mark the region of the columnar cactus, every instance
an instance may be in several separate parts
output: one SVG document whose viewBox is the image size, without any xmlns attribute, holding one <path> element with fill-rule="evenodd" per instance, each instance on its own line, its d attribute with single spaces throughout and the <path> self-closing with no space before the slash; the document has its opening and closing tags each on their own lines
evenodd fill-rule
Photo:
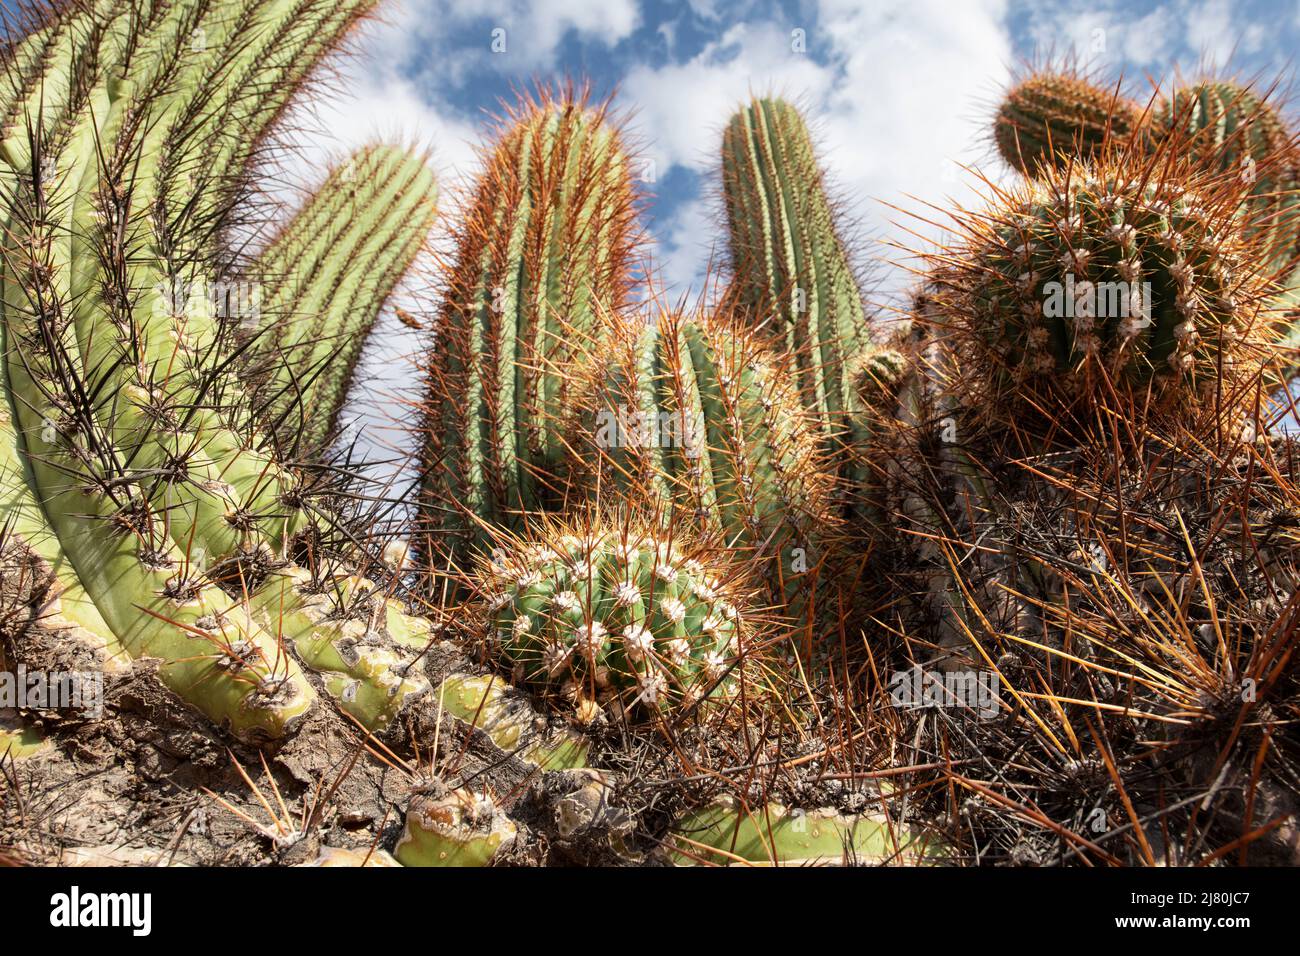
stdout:
<svg viewBox="0 0 1300 956">
<path fill-rule="evenodd" d="M 470 546 L 485 542 L 481 522 L 509 526 L 544 502 L 565 453 L 558 426 L 570 395 L 566 369 L 576 363 L 578 343 L 594 328 L 598 309 L 619 310 L 629 295 L 636 240 L 636 189 L 623 135 L 605 107 L 590 104 L 585 94 L 570 90 L 558 97 L 546 92 L 513 111 L 489 153 L 459 228 L 455 265 L 446 278 L 445 298 L 427 368 L 427 397 L 421 410 L 424 476 L 420 500 L 422 519 L 417 543 L 431 565 L 468 564 Z"/>
<path fill-rule="evenodd" d="M 756 99 L 731 117 L 722 140 L 722 177 L 730 241 L 730 254 L 735 296 L 748 325 L 764 328 L 790 356 L 801 398 L 820 423 L 829 450 L 866 438 L 854 433 L 856 404 L 852 375 L 859 353 L 871 348 L 862 298 L 844 240 L 837 230 L 836 215 L 828 197 L 808 129 L 798 110 L 781 98 Z"/>
<path fill-rule="evenodd" d="M 483 639 L 491 655 L 500 658 L 511 670 L 514 682 L 574 702 L 583 721 L 594 719 L 603 704 L 631 717 L 646 714 L 674 714 L 703 701 L 715 703 L 733 698 L 743 678 L 753 629 L 742 613 L 746 596 L 744 581 L 714 553 L 663 526 L 626 516 L 622 519 L 595 520 L 588 526 L 548 522 L 526 540 L 501 548 L 481 570 L 478 586 L 485 602 Z M 747 693 L 755 695 L 758 689 L 752 682 Z"/>
<path fill-rule="evenodd" d="M 994 140 L 1003 159 L 1022 173 L 1032 176 L 1049 167 L 1059 169 L 1078 158 L 1085 160 L 1094 157 L 1104 144 L 1124 142 L 1141 126 L 1142 112 L 1138 106 L 1121 96 L 1117 90 L 1103 88 L 1084 75 L 1071 71 L 1048 71 L 1030 73 L 1011 88 L 1000 105 L 994 121 Z"/>
<path fill-rule="evenodd" d="M 1180 401 L 1218 389 L 1223 381 L 1257 365 L 1265 331 L 1260 304 L 1267 291 L 1253 244 L 1238 227 L 1237 210 L 1244 187 L 1238 181 L 1206 178 L 1169 157 L 1139 158 L 1128 155 L 1103 157 L 1095 166 L 1045 171 L 1042 180 L 1023 184 L 984 212 L 960 214 L 958 246 L 935 254 L 935 319 L 945 335 L 964 344 L 955 350 L 975 368 L 980 379 L 964 397 L 975 405 L 992 392 L 989 408 L 1001 412 L 1005 395 L 1053 394 L 1063 399 L 1109 391 L 1140 397 L 1152 389 L 1159 402 Z"/>
<path fill-rule="evenodd" d="M 219 402 L 229 325 L 209 294 L 192 292 L 216 282 L 223 256 L 217 242 L 264 134 L 315 65 L 374 3 L 252 1 L 195 3 L 68 5 L 14 49 L 0 154 L 0 188 L 4 198 L 3 317 L 5 360 L 4 501 L 19 542 L 52 572 L 63 610 L 108 652 L 158 658 L 161 678 L 181 696 L 243 738 L 275 737 L 294 725 L 317 697 L 297 661 L 322 671 L 325 691 L 369 726 L 383 726 L 407 697 L 426 688 L 405 673 L 429 634 L 352 575 L 288 564 L 295 542 L 313 541 L 330 517 L 308 502 L 297 477 L 259 449 L 264 437 L 233 425 L 248 421 L 246 409 Z M 356 614 L 379 607 L 386 622 L 356 627 Z"/>
<path fill-rule="evenodd" d="M 664 502 L 663 509 L 690 525 L 712 545 L 727 548 L 758 566 L 775 599 L 784 600 L 816 562 L 817 544 L 834 539 L 837 520 L 830 506 L 834 478 L 818 445 L 815 424 L 799 402 L 794 386 L 765 350 L 761 336 L 722 314 L 659 312 L 653 325 L 613 321 L 603 336 L 601 353 L 585 368 L 578 413 L 568 430 L 580 475 L 575 484 L 592 494 Z"/>
<path fill-rule="evenodd" d="M 248 374 L 258 391 L 266 418 L 295 446 L 316 450 L 332 437 L 363 342 L 390 293 L 424 247 L 435 216 L 437 187 L 425 156 L 395 147 L 372 146 L 361 149 L 334 167 L 322 185 L 270 243 L 249 272 L 260 285 L 258 309 L 251 326 L 252 340 L 248 346 Z M 263 315 L 275 321 L 255 321 Z"/>
</svg>

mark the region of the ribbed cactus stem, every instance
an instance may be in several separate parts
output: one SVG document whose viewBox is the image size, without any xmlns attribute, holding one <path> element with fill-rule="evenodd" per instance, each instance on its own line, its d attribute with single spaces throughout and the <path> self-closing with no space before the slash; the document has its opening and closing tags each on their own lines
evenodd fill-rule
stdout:
<svg viewBox="0 0 1300 956">
<path fill-rule="evenodd" d="M 1176 90 L 1159 105 L 1152 118 L 1150 136 L 1154 143 L 1172 139 L 1179 151 L 1188 154 L 1208 171 L 1236 175 L 1248 187 L 1242 216 L 1249 234 L 1260 240 L 1261 273 L 1286 280 L 1300 258 L 1300 151 L 1276 108 L 1250 88 L 1231 82 L 1206 81 Z"/>
<path fill-rule="evenodd" d="M 1124 143 L 1141 124 L 1141 109 L 1114 90 L 1101 87 L 1084 75 L 1069 71 L 1048 71 L 1030 73 L 1011 88 L 1000 105 L 994 124 L 994 140 L 1003 158 L 1020 172 L 1033 177 L 1045 169 L 1061 169 L 1077 159 L 1090 160 L 1108 143 Z"/>
<path fill-rule="evenodd" d="M 671 857 L 678 865 L 784 865 L 795 866 L 852 864 L 857 865 L 922 865 L 941 862 L 947 851 L 941 842 L 910 827 L 893 822 L 881 814 L 850 814 L 827 809 L 796 810 L 774 802 L 750 809 L 742 808 L 735 800 L 724 798 L 684 816 L 673 828 L 674 849 Z"/>
<path fill-rule="evenodd" d="M 394 147 L 374 146 L 362 149 L 336 166 L 312 197 L 275 238 L 250 271 L 261 282 L 260 317 L 249 351 L 250 374 L 259 391 L 270 396 L 264 416 L 294 448 L 317 449 L 333 435 L 362 345 L 383 304 L 424 245 L 435 216 L 437 188 L 425 156 Z"/>
<path fill-rule="evenodd" d="M 817 561 L 819 543 L 833 539 L 837 521 L 829 505 L 832 480 L 812 422 L 788 378 L 770 359 L 761 336 L 724 315 L 663 313 L 654 325 L 613 323 L 585 375 L 580 414 L 570 429 L 580 468 L 588 471 L 577 483 L 594 493 L 624 497 L 636 504 L 654 502 L 716 546 L 726 547 L 758 566 L 760 575 L 783 601 Z"/>
<path fill-rule="evenodd" d="M 55 234 L 72 236 L 70 262 L 72 314 L 98 415 L 110 426 L 115 443 L 138 468 L 155 468 L 173 518 L 169 523 L 178 544 L 214 563 L 242 554 L 264 539 L 275 550 L 306 521 L 289 505 L 296 485 L 246 438 L 226 430 L 221 413 L 203 398 L 213 385 L 204 368 L 217 346 L 219 321 L 209 297 L 175 296 L 176 289 L 214 281 L 186 247 L 200 248 L 204 236 L 184 233 L 156 207 L 170 176 L 190 175 L 174 165 L 176 144 L 166 134 L 214 96 L 228 92 L 236 100 L 253 92 L 283 103 L 294 87 L 268 92 L 264 85 L 301 72 L 301 64 L 284 65 L 278 56 L 259 64 L 263 44 L 291 27 L 299 51 L 323 52 L 317 37 L 302 29 L 303 14 L 314 14 L 323 33 L 332 36 L 368 3 L 344 8 L 277 3 L 250 3 L 236 6 L 176 5 L 161 13 L 120 69 L 102 70 L 97 88 L 108 93 L 97 109 L 85 110 L 57 164 L 72 220 Z M 228 35 L 251 21 L 258 27 L 252 38 Z M 228 90 L 229 77 L 238 76 L 248 89 Z M 206 39 L 194 49 L 196 34 Z M 129 175 L 132 189 L 121 188 Z"/>
<path fill-rule="evenodd" d="M 846 246 L 839 232 L 807 126 L 798 111 L 783 99 L 757 99 L 733 116 L 724 132 L 722 172 L 730 239 L 730 254 L 738 298 L 749 325 L 767 327 L 791 356 L 802 401 L 818 417 L 829 447 L 852 431 L 853 388 L 849 367 L 859 351 L 869 347 L 864 306 Z"/>
<path fill-rule="evenodd" d="M 119 644 L 133 656 L 158 658 L 163 682 L 237 736 L 252 739 L 280 736 L 308 710 L 316 696 L 276 638 L 253 623 L 244 607 L 196 574 L 167 535 L 165 518 L 150 507 L 138 484 L 120 478 L 110 486 L 86 473 L 89 457 L 102 451 L 104 438 L 87 415 L 83 397 L 65 384 L 80 372 L 66 326 L 49 317 L 59 301 L 49 280 L 49 265 L 36 252 L 7 243 L 4 250 L 3 303 L 5 370 L 15 424 L 33 488 L 81 584 Z M 28 222 L 26 230 L 11 216 L 9 230 L 37 236 Z"/>
<path fill-rule="evenodd" d="M 488 154 L 458 235 L 459 244 L 428 365 L 423 425 L 422 547 L 434 565 L 450 560 L 465 566 L 468 548 L 485 540 L 475 519 L 506 526 L 543 503 L 566 454 L 559 425 L 570 396 L 569 373 L 600 310 L 618 310 L 628 297 L 635 240 L 635 189 L 621 132 L 602 108 L 571 92 L 558 99 L 544 93 L 538 102 L 526 102 L 514 115 Z"/>
<path fill-rule="evenodd" d="M 514 682 L 575 704 L 580 719 L 589 723 L 602 706 L 611 706 L 628 718 L 679 713 L 684 709 L 732 699 L 743 675 L 751 632 L 738 606 L 744 597 L 743 586 L 706 551 L 658 526 L 629 519 L 585 527 L 552 525 L 509 548 L 502 548 L 481 574 L 478 590 L 485 595 L 482 636 L 487 649 L 510 668 Z"/>
</svg>

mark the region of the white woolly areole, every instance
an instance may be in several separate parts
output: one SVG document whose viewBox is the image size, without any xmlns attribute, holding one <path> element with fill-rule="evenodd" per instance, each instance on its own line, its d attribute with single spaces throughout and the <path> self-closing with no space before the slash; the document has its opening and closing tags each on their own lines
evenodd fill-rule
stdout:
<svg viewBox="0 0 1300 956">
<path fill-rule="evenodd" d="M 625 654 L 629 660 L 636 662 L 642 660 L 653 651 L 654 643 L 654 636 L 644 625 L 636 624 L 624 629 L 621 636 L 623 641 Z"/>
<path fill-rule="evenodd" d="M 686 609 L 683 603 L 679 600 L 671 596 L 660 601 L 660 609 L 667 619 L 674 624 L 679 624 L 684 620 Z"/>
<path fill-rule="evenodd" d="M 633 606 L 641 600 L 641 589 L 633 582 L 623 582 L 616 585 L 613 590 L 613 596 L 617 606 L 625 608 Z"/>
</svg>

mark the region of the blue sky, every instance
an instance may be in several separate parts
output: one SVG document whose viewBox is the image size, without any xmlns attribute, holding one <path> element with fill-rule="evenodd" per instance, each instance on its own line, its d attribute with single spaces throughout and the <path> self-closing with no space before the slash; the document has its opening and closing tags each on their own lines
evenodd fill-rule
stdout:
<svg viewBox="0 0 1300 956">
<path fill-rule="evenodd" d="M 440 207 L 452 218 L 459 192 L 472 176 L 485 118 L 513 90 L 537 80 L 588 78 L 600 94 L 617 90 L 618 106 L 635 114 L 631 124 L 656 175 L 647 223 L 659 277 L 675 294 L 699 288 L 710 256 L 725 241 L 715 201 L 714 157 L 727 116 L 751 93 L 777 91 L 799 99 L 806 109 L 863 267 L 881 291 L 873 294 L 885 305 L 907 285 L 906 256 L 888 243 L 916 245 L 936 238 L 940 231 L 886 205 L 916 212 L 980 202 L 969 166 L 998 181 L 1011 177 L 988 143 L 989 116 L 1013 72 L 1028 61 L 1072 52 L 1145 101 L 1155 85 L 1196 73 L 1203 66 L 1290 83 L 1293 51 L 1300 49 L 1300 0 L 1198 0 L 1069 2 L 1062 0 L 691 0 L 677 3 L 615 0 L 394 0 L 381 23 L 367 29 L 343 82 L 313 104 L 313 131 L 300 137 L 293 175 L 304 183 L 319 177 L 326 157 L 379 135 L 431 145 L 445 194 Z M 386 315 L 367 349 L 352 407 L 373 440 L 397 414 L 397 397 L 419 391 L 408 360 L 419 339 Z M 504 30 L 505 52 L 492 52 L 493 30 Z M 406 447 L 410 440 L 390 424 L 392 444 Z"/>
<path fill-rule="evenodd" d="M 952 195 L 968 202 L 971 177 L 960 164 L 974 165 L 995 178 L 1008 175 L 986 145 L 987 117 L 1012 70 L 1030 58 L 1074 51 L 1113 78 L 1122 74 L 1136 94 L 1148 94 L 1151 82 L 1194 71 L 1203 61 L 1270 79 L 1288 72 L 1300 35 L 1300 2 L 1208 0 L 1082 3 L 1003 0 L 862 0 L 640 2 L 633 0 L 398 0 L 386 8 L 386 23 L 367 30 L 346 82 L 320 108 L 323 130 L 311 140 L 316 150 L 382 136 L 405 136 L 432 145 L 443 182 L 452 185 L 473 173 L 473 145 L 481 141 L 484 113 L 535 79 L 588 78 L 600 94 L 618 90 L 618 106 L 635 113 L 631 126 L 645 146 L 655 197 L 647 220 L 663 281 L 680 289 L 698 284 L 711 250 L 722 240 L 713 203 L 713 159 L 722 126 L 735 106 L 751 92 L 779 91 L 803 101 L 818 133 L 836 192 L 849 212 L 864 259 L 897 256 L 877 241 L 904 236 L 886 202 L 917 210 Z M 891 288 L 902 281 L 882 263 L 871 270 Z M 309 180 L 316 154 L 309 153 L 303 177 Z"/>
</svg>

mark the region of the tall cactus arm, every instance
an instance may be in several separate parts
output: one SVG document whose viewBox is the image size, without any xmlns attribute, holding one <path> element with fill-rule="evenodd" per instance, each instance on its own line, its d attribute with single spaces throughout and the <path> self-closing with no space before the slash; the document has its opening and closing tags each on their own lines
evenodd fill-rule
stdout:
<svg viewBox="0 0 1300 956">
<path fill-rule="evenodd" d="M 175 539 L 186 548 L 199 548 L 213 563 L 246 553 L 264 539 L 276 551 L 307 520 L 294 508 L 295 481 L 255 447 L 262 439 L 229 431 L 210 398 L 214 378 L 202 368 L 217 336 L 218 320 L 209 295 L 175 295 L 177 288 L 211 285 L 204 260 L 185 251 L 185 242 L 162 226 L 156 202 L 168 163 L 178 145 L 165 138 L 172 122 L 193 105 L 246 91 L 226 89 L 232 76 L 254 91 L 283 76 L 302 76 L 301 63 L 288 67 L 273 56 L 263 71 L 258 62 L 264 44 L 228 34 L 239 29 L 249 9 L 258 12 L 256 36 L 273 39 L 294 23 L 299 49 L 321 54 L 300 22 L 304 16 L 327 24 L 342 15 L 338 6 L 251 0 L 239 5 L 197 3 L 172 7 L 157 26 L 135 39 L 130 55 L 104 84 L 109 100 L 82 120 L 88 134 L 74 137 L 61 180 L 74 191 L 66 204 L 72 217 L 58 232 L 71 237 L 73 318 L 99 416 L 109 425 L 126 461 L 157 476 L 151 497 L 167 497 Z M 293 88 L 262 92 L 283 101 Z M 199 50 L 191 45 L 198 30 L 208 39 Z M 370 4 L 342 5 L 354 13 Z M 106 326 L 102 319 L 106 309 L 113 317 Z"/>
<path fill-rule="evenodd" d="M 250 370 L 261 391 L 270 395 L 267 418 L 284 431 L 298 436 L 302 448 L 319 448 L 332 434 L 362 345 L 386 298 L 425 244 L 435 216 L 437 188 L 425 156 L 394 147 L 376 146 L 361 150 L 332 170 L 326 181 L 267 248 L 252 270 L 263 286 L 260 304 L 262 323 L 250 348 Z"/>
<path fill-rule="evenodd" d="M 489 152 L 461 228 L 456 261 L 447 278 L 446 304 L 436 326 L 437 343 L 427 367 L 427 396 L 422 413 L 424 483 L 422 534 L 426 551 L 464 561 L 463 548 L 480 542 L 473 517 L 504 525 L 521 511 L 536 508 L 565 453 L 558 421 L 571 393 L 566 372 L 574 364 L 580 336 L 593 330 L 598 307 L 619 309 L 628 297 L 635 251 L 635 192 L 623 136 L 604 108 L 591 106 L 584 95 L 570 91 L 558 98 L 546 93 L 519 109 Z M 579 331 L 579 338 L 564 333 L 563 324 Z"/>
<path fill-rule="evenodd" d="M 730 253 L 740 303 L 752 324 L 767 322 L 796 361 L 797 379 L 805 404 L 823 418 L 828 429 L 841 432 L 846 426 L 852 385 L 845 366 L 867 337 L 866 319 L 861 295 L 827 195 L 807 127 L 795 107 L 780 99 L 757 99 L 733 116 L 723 136 L 723 180 L 730 232 Z"/>
</svg>

